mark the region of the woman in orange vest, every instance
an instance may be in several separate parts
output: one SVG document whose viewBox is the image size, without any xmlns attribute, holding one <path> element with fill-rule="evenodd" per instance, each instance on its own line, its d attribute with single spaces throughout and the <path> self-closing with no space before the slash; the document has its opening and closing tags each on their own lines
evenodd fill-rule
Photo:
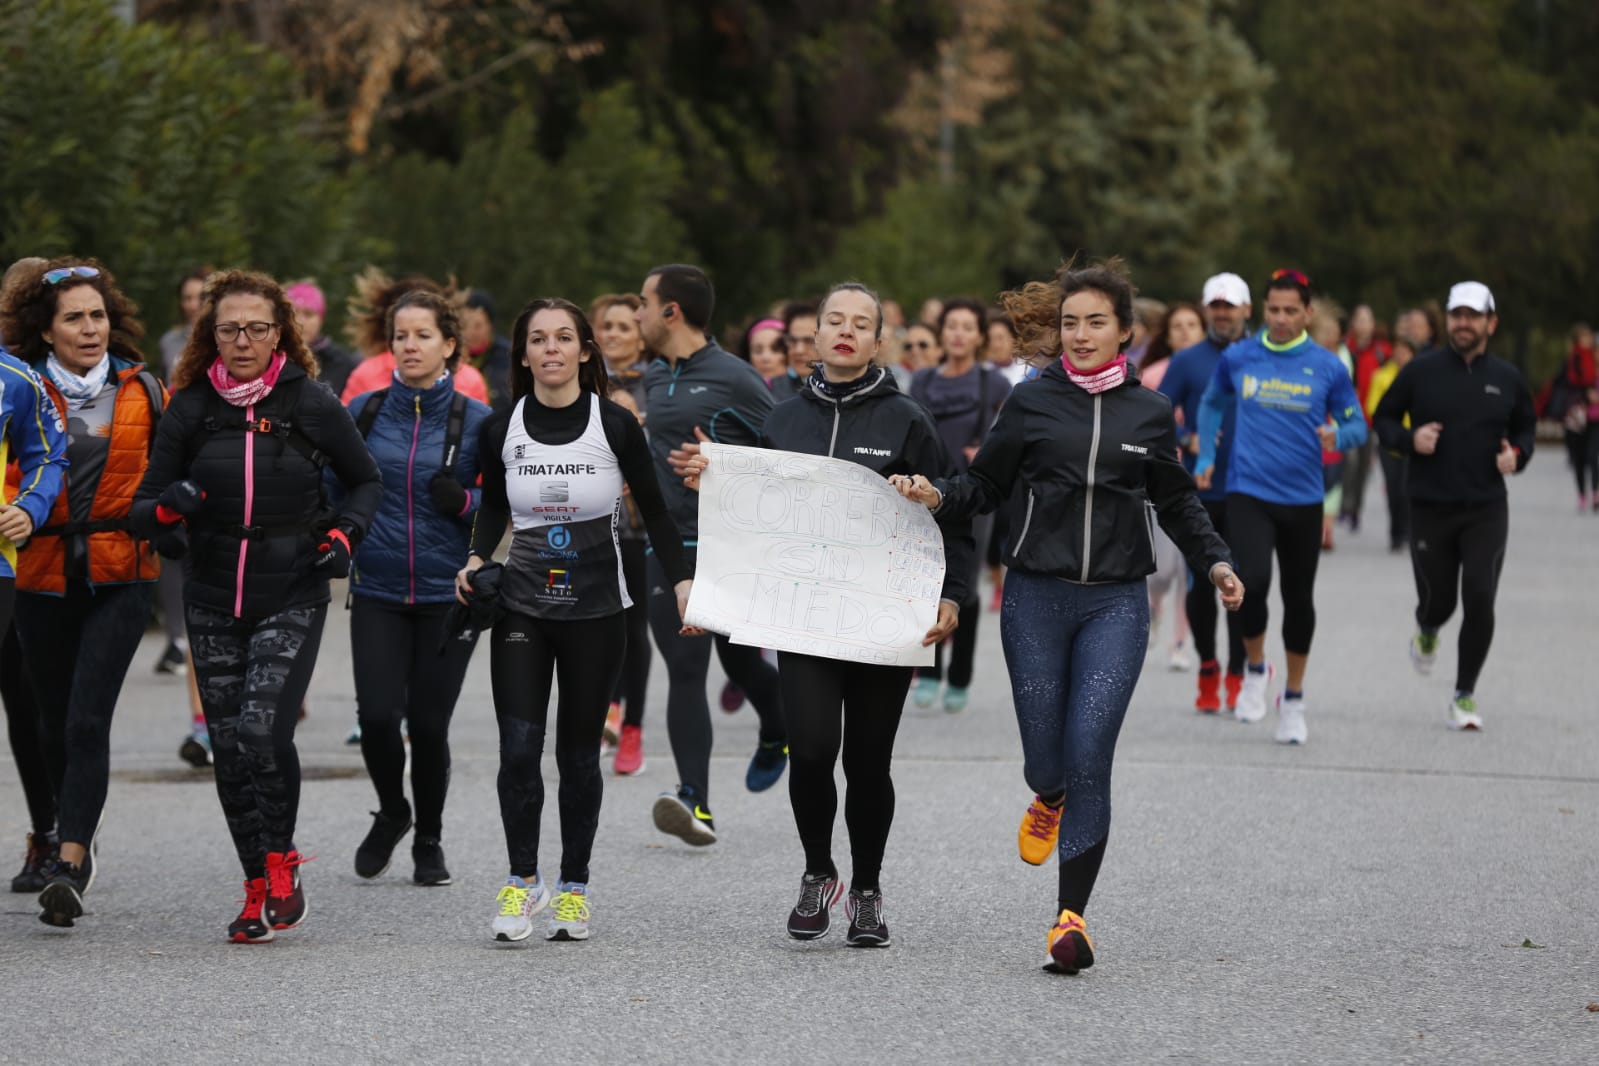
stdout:
<svg viewBox="0 0 1599 1066">
<path fill-rule="evenodd" d="M 39 900 L 42 922 L 70 927 L 83 912 L 83 898 L 96 878 L 94 843 L 107 792 L 111 717 L 128 668 L 148 622 L 159 568 L 153 549 L 133 534 L 127 519 L 147 461 L 166 393 L 133 345 L 144 333 L 135 308 L 95 260 L 63 259 L 44 264 L 7 294 L 0 322 L 18 357 L 32 364 L 67 431 L 68 477 L 47 518 L 18 556 L 16 627 L 42 724 L 45 759 L 58 804 L 59 855 L 48 867 Z"/>
</svg>

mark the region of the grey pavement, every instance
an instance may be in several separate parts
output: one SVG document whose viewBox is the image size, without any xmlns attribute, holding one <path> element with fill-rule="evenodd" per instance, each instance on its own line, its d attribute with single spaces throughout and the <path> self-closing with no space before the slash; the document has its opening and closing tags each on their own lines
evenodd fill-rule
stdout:
<svg viewBox="0 0 1599 1066">
<path fill-rule="evenodd" d="M 497 759 L 485 653 L 479 652 L 457 714 L 445 842 L 455 885 L 413 888 L 405 849 L 383 879 L 362 883 L 350 866 L 375 801 L 355 751 L 342 743 L 354 715 L 343 604 L 335 606 L 298 747 L 307 770 L 299 834 L 311 911 L 306 925 L 258 948 L 223 943 L 241 883 L 208 774 L 184 770 L 174 753 L 187 725 L 183 684 L 151 675 L 161 639 L 150 633 L 125 688 L 113 735 L 113 776 L 90 915 L 65 933 L 38 923 L 30 896 L 0 898 L 0 1062 L 560 1062 L 564 1063 L 1057 1062 L 1599 1062 L 1599 715 L 1594 696 L 1599 517 L 1579 517 L 1557 445 L 1513 483 L 1511 547 L 1499 599 L 1499 634 L 1479 691 L 1488 729 L 1475 737 L 1445 730 L 1455 625 L 1431 679 L 1416 677 L 1405 658 L 1413 599 L 1407 558 L 1388 555 L 1379 475 L 1364 530 L 1324 557 L 1318 588 L 1320 623 L 1309 676 L 1310 744 L 1287 750 L 1271 742 L 1272 720 L 1254 727 L 1192 713 L 1192 674 L 1173 673 L 1152 653 L 1120 742 L 1110 849 L 1088 918 L 1100 962 L 1075 978 L 1040 971 L 1055 895 L 1055 870 L 1021 865 L 1013 841 L 1026 793 L 994 615 L 984 614 L 973 704 L 963 715 L 908 709 L 896 754 L 898 809 L 883 876 L 894 946 L 880 952 L 847 950 L 840 936 L 798 945 L 782 932 L 803 865 L 784 787 L 751 796 L 741 782 L 756 735 L 751 711 L 717 716 L 712 802 L 722 841 L 693 851 L 652 829 L 650 802 L 675 781 L 664 730 L 664 674 L 657 663 L 646 724 L 647 772 L 633 780 L 610 777 L 593 866 L 594 939 L 495 946 L 486 934 L 506 865 L 494 789 Z M 0 843 L 18 859 L 27 824 L 10 753 L 0 763 Z M 553 760 L 546 760 L 545 866 L 553 873 L 558 846 Z"/>
</svg>

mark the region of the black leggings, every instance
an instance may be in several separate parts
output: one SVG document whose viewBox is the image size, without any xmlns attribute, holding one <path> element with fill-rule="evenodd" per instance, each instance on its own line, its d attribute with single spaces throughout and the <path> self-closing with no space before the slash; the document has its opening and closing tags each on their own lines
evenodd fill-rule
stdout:
<svg viewBox="0 0 1599 1066">
<path fill-rule="evenodd" d="M 1287 653 L 1308 655 L 1315 629 L 1314 584 L 1321 551 L 1323 512 L 1322 504 L 1291 505 L 1279 504 L 1232 492 L 1226 499 L 1229 543 L 1247 593 L 1240 614 L 1244 638 L 1251 639 L 1264 635 L 1268 622 L 1268 598 L 1272 576 L 1272 555 L 1275 550 L 1280 575 L 1283 610 L 1282 635 Z"/>
<path fill-rule="evenodd" d="M 1408 457 L 1382 449 L 1378 454 L 1384 477 L 1389 515 L 1389 546 L 1397 549 L 1408 542 L 1411 528 L 1411 505 L 1408 494 Z"/>
<path fill-rule="evenodd" d="M 447 638 L 445 622 L 449 604 L 407 605 L 356 595 L 350 616 L 352 660 L 363 756 L 384 813 L 397 817 L 408 810 L 404 791 L 405 747 L 400 721 L 405 720 L 412 750 L 411 782 L 415 798 L 415 821 L 417 836 L 437 838 L 442 835 L 442 813 L 450 776 L 449 726 L 476 642 L 476 630 L 468 630 L 468 636 Z"/>
<path fill-rule="evenodd" d="M 1412 560 L 1418 594 L 1417 623 L 1427 631 L 1435 631 L 1451 618 L 1458 600 L 1462 610 L 1462 623 L 1459 636 L 1456 690 L 1471 694 L 1490 648 L 1495 628 L 1495 598 L 1508 536 L 1508 508 L 1505 500 L 1492 504 L 1469 507 L 1415 505 L 1412 510 Z"/>
<path fill-rule="evenodd" d="M 789 789 L 795 821 L 805 853 L 807 873 L 837 875 L 830 847 L 838 800 L 833 771 L 841 750 L 846 781 L 845 822 L 849 833 L 852 862 L 852 888 L 877 890 L 883 855 L 896 804 L 890 770 L 894 743 L 912 673 L 911 668 L 873 665 L 780 652 L 779 670 L 790 754 Z"/>
<path fill-rule="evenodd" d="M 785 739 L 778 671 L 763 659 L 761 649 L 734 644 L 724 635 L 685 637 L 678 633 L 681 625 L 675 594 L 658 561 L 652 554 L 649 560 L 649 625 L 668 670 L 667 728 L 681 785 L 692 787 L 704 803 L 709 803 L 708 779 L 712 737 L 710 711 L 706 693 L 706 681 L 712 644 L 730 681 L 744 691 L 759 718 L 759 738 L 761 743 L 780 743 Z"/>
<path fill-rule="evenodd" d="M 951 636 L 934 647 L 934 664 L 930 667 L 915 668 L 914 673 L 918 676 L 944 680 L 944 648 L 947 643 L 950 647 L 950 654 L 947 680 L 950 687 L 969 688 L 974 674 L 975 650 L 978 626 L 983 612 L 978 600 L 960 606 L 958 627 Z"/>
<path fill-rule="evenodd" d="M 262 618 L 236 618 L 227 611 L 190 603 L 186 607 L 187 626 L 196 679 L 212 743 L 217 792 L 240 861 L 247 878 L 263 877 L 267 853 L 292 851 L 301 787 L 300 767 L 294 737 L 299 711 L 315 667 L 327 613 L 327 604 L 286 609 Z"/>
<path fill-rule="evenodd" d="M 151 613 L 153 582 L 91 587 L 73 579 L 62 596 L 25 592 L 17 596 L 16 627 L 38 711 L 46 765 L 58 809 L 59 838 L 63 843 L 90 844 L 98 827 L 108 788 L 111 721 L 122 685 Z"/>
<path fill-rule="evenodd" d="M 528 880 L 537 874 L 540 827 L 545 792 L 540 766 L 546 732 L 552 674 L 558 686 L 555 749 L 562 845 L 560 880 L 585 884 L 604 791 L 599 752 L 610 695 L 622 664 L 626 634 L 622 611 L 602 618 L 582 620 L 547 620 L 512 613 L 494 626 L 491 645 L 491 682 L 500 738 L 499 799 L 511 874 Z"/>
<path fill-rule="evenodd" d="M 0 699 L 4 704 L 7 717 L 8 737 L 29 812 L 32 832 L 41 839 L 55 830 L 57 813 L 54 793 L 44 754 L 44 742 L 37 707 L 25 667 L 25 660 L 13 622 L 15 583 L 14 578 L 0 578 L 0 617 L 4 622 L 4 636 L 0 646 Z"/>
<path fill-rule="evenodd" d="M 1216 591 L 1208 575 L 1190 571 L 1185 608 L 1196 651 L 1202 663 L 1218 659 L 1217 640 L 1217 620 L 1219 608 Z M 1242 674 L 1245 663 L 1242 622 L 1238 612 L 1222 612 L 1225 616 L 1228 649 L 1227 672 L 1236 675 Z M 1202 500 L 1203 505 L 1218 535 L 1231 544 L 1227 523 L 1227 508 L 1224 500 Z"/>
<path fill-rule="evenodd" d="M 624 610 L 627 644 L 623 666 L 611 698 L 624 704 L 624 725 L 640 726 L 644 715 L 652 653 L 650 647 L 646 541 L 634 539 L 619 539 L 625 585 L 633 606 Z"/>
<path fill-rule="evenodd" d="M 1569 462 L 1575 473 L 1579 495 L 1589 492 L 1599 492 L 1599 430 L 1592 425 L 1586 425 L 1583 430 L 1575 432 L 1568 429 L 1564 433 Z"/>
</svg>

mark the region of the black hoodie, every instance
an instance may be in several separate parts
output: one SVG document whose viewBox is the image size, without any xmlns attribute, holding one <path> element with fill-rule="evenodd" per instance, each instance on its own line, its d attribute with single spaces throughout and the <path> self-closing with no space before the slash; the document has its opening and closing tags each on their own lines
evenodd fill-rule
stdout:
<svg viewBox="0 0 1599 1066">
<path fill-rule="evenodd" d="M 1152 511 L 1198 575 L 1207 575 L 1214 564 L 1232 561 L 1227 546 L 1216 533 L 1179 456 L 1171 404 L 1167 397 L 1143 387 L 1130 367 L 1124 384 L 1094 395 L 1071 381 L 1057 359 L 1034 381 L 1013 391 L 966 474 L 934 483 L 944 497 L 937 514 L 964 517 L 991 511 L 1018 493 L 1005 563 L 1016 569 L 1086 584 L 1140 580 L 1156 570 Z"/>
<path fill-rule="evenodd" d="M 876 366 L 866 371 L 871 380 L 838 401 L 824 393 L 812 380 L 794 397 L 777 405 L 766 420 L 760 443 L 774 449 L 851 460 L 884 476 L 920 474 L 931 479 L 952 475 L 956 470 L 931 417 L 921 405 L 899 391 L 892 374 Z M 967 520 L 952 517 L 946 521 L 939 517 L 944 540 L 946 572 L 941 597 L 958 605 L 966 601 L 975 548 Z"/>
</svg>

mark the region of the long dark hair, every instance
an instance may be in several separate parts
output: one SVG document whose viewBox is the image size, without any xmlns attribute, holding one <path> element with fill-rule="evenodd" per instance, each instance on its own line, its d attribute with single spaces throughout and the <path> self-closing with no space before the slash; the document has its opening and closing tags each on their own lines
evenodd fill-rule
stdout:
<svg viewBox="0 0 1599 1066">
<path fill-rule="evenodd" d="M 531 368 L 525 363 L 529 328 L 532 317 L 540 311 L 553 310 L 565 312 L 572 320 L 580 341 L 580 350 L 590 357 L 579 366 L 578 381 L 580 388 L 603 397 L 608 393 L 609 375 L 589 320 L 580 308 L 571 301 L 557 297 L 536 298 L 525 306 L 514 323 L 511 345 L 511 392 L 513 404 L 534 390 Z"/>
<path fill-rule="evenodd" d="M 1184 302 L 1178 302 L 1169 306 L 1167 310 L 1161 317 L 1156 329 L 1152 331 L 1149 345 L 1143 358 L 1138 365 L 1140 370 L 1147 370 L 1170 358 L 1175 352 L 1171 345 L 1169 336 L 1172 319 L 1180 313 L 1187 312 L 1192 314 L 1200 321 L 1202 331 L 1204 326 L 1204 317 L 1195 305 Z"/>
</svg>

